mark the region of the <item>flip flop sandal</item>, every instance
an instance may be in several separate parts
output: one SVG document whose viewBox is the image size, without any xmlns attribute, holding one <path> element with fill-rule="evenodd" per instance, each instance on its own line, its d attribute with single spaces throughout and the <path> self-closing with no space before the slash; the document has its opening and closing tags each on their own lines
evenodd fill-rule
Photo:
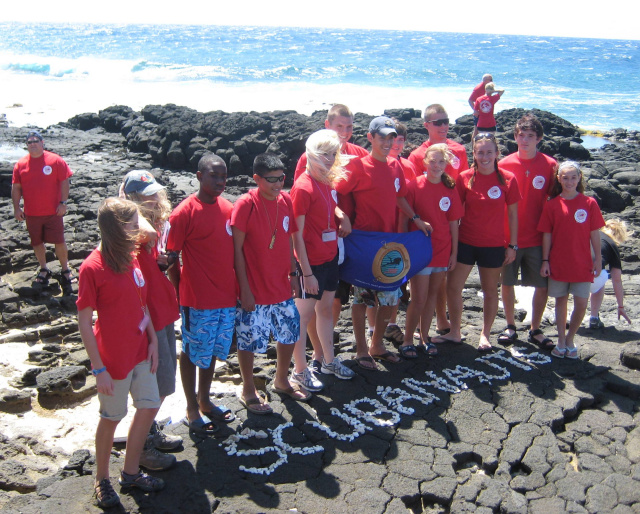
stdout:
<svg viewBox="0 0 640 514">
<path fill-rule="evenodd" d="M 436 330 L 436 334 L 440 335 L 444 335 L 448 334 L 451 330 L 451 328 L 446 328 L 444 329 L 438 329 Z"/>
<path fill-rule="evenodd" d="M 402 357 L 408 360 L 413 360 L 418 358 L 417 351 L 416 347 L 413 345 L 403 345 L 399 347 L 399 352 Z"/>
<path fill-rule="evenodd" d="M 219 430 L 218 426 L 206 416 L 202 416 L 197 419 L 193 421 L 189 421 L 187 417 L 183 419 L 183 424 L 188 425 L 189 430 L 201 436 L 208 436 L 213 434 Z"/>
<path fill-rule="evenodd" d="M 355 359 L 359 367 L 366 370 L 373 371 L 378 371 L 378 368 L 373 358 L 369 356 L 365 356 L 361 357 L 358 357 Z M 371 366 L 367 366 L 362 363 L 369 363 L 370 365 Z"/>
<path fill-rule="evenodd" d="M 432 338 L 431 337 L 431 342 L 437 344 L 449 343 L 456 344 L 462 344 L 463 340 L 464 339 L 457 340 L 449 339 L 443 336 L 436 336 Z"/>
<path fill-rule="evenodd" d="M 578 351 L 577 347 L 572 347 L 574 348 L 566 348 L 566 352 L 565 356 L 569 359 L 576 360 L 580 357 L 578 355 Z"/>
<path fill-rule="evenodd" d="M 385 330 L 384 334 L 384 338 L 391 342 L 397 346 L 402 344 L 404 340 L 404 335 L 401 329 L 396 325 L 391 325 L 393 326 L 388 326 Z"/>
<path fill-rule="evenodd" d="M 52 271 L 47 268 L 41 268 L 34 280 L 34 282 L 43 286 L 48 286 L 49 284 L 49 280 L 52 275 Z M 44 272 L 44 276 L 42 275 Z"/>
<path fill-rule="evenodd" d="M 540 348 L 549 350 L 555 348 L 555 344 L 549 337 L 544 337 L 542 341 L 536 340 L 535 336 L 544 335 L 543 331 L 539 329 L 529 331 L 529 342 L 535 344 Z"/>
<path fill-rule="evenodd" d="M 281 389 L 276 387 L 277 386 L 272 386 L 272 390 L 277 393 L 283 395 L 287 396 L 296 401 L 305 402 L 311 398 L 312 394 L 308 391 L 302 388 L 296 384 L 285 389 Z M 304 396 L 299 396 L 301 394 Z"/>
<path fill-rule="evenodd" d="M 557 358 L 562 359 L 564 358 L 567 350 L 566 348 L 560 348 L 556 347 L 551 351 L 551 355 Z"/>
<path fill-rule="evenodd" d="M 489 353 L 493 351 L 493 347 L 491 345 L 487 345 L 485 346 L 479 346 L 478 348 L 478 352 L 483 353 Z"/>
<path fill-rule="evenodd" d="M 517 332 L 516 331 L 517 329 L 515 325 L 508 324 L 504 332 L 498 336 L 498 343 L 503 344 L 512 344 L 518 340 Z M 507 330 L 512 330 L 513 334 L 509 335 Z"/>
<path fill-rule="evenodd" d="M 435 356 L 439 353 L 437 348 L 433 343 L 429 342 L 425 347 L 425 352 L 430 356 Z"/>
<path fill-rule="evenodd" d="M 386 352 L 376 355 L 371 355 L 372 358 L 376 360 L 389 362 L 393 363 L 397 363 L 401 361 L 397 354 L 387 351 Z"/>
<path fill-rule="evenodd" d="M 251 398 L 246 400 L 240 396 L 239 400 L 242 405 L 246 408 L 248 412 L 258 415 L 265 415 L 273 413 L 272 408 L 268 404 L 264 402 L 262 398 Z M 258 409 L 254 406 L 259 405 L 269 407 L 266 409 Z"/>
<path fill-rule="evenodd" d="M 236 418 L 235 414 L 228 407 L 221 404 L 216 406 L 211 410 L 206 412 L 202 411 L 202 414 L 212 420 L 223 423 L 229 423 L 233 422 Z"/>
</svg>

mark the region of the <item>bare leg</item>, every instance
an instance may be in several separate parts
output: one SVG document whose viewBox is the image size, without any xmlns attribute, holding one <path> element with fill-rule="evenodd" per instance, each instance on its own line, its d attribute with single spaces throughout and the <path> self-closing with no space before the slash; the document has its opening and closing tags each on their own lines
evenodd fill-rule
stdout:
<svg viewBox="0 0 640 514">
<path fill-rule="evenodd" d="M 372 307 L 368 306 L 366 310 L 367 323 L 368 325 L 369 332 L 373 332 L 375 326 L 375 322 L 377 313 L 377 307 Z"/>
<path fill-rule="evenodd" d="M 127 440 L 125 458 L 123 470 L 126 474 L 135 475 L 139 472 L 139 463 L 141 454 L 152 423 L 158 411 L 158 407 L 151 409 L 136 409 L 136 411 L 129 429 Z"/>
<path fill-rule="evenodd" d="M 447 272 L 445 275 L 441 283 L 437 293 L 437 299 L 435 304 L 436 318 L 436 328 L 439 330 L 444 330 L 452 328 L 447 317 Z"/>
<path fill-rule="evenodd" d="M 565 342 L 567 347 L 571 348 L 575 347 L 574 338 L 583 320 L 588 304 L 588 298 L 575 297 L 575 294 L 573 298 L 574 302 L 574 308 L 570 320 L 569 330 Z"/>
<path fill-rule="evenodd" d="M 426 303 L 430 279 L 430 275 L 415 275 L 411 280 L 411 299 L 406 314 L 405 329 L 404 340 L 402 346 L 409 346 L 413 345 L 413 335 L 417 326 L 420 321 L 420 317 Z"/>
<path fill-rule="evenodd" d="M 352 316 L 353 330 L 356 346 L 356 358 L 369 356 L 368 347 L 365 334 L 365 324 L 366 310 L 367 308 L 365 304 L 352 304 Z"/>
<path fill-rule="evenodd" d="M 491 346 L 490 338 L 490 334 L 493 323 L 497 314 L 499 301 L 498 296 L 498 284 L 501 272 L 501 268 L 491 268 L 479 267 L 480 280 L 484 298 L 483 305 L 483 329 L 480 336 L 479 347 Z"/>
<path fill-rule="evenodd" d="M 421 334 L 425 343 L 428 341 L 429 332 L 437 302 L 437 300 L 441 287 L 445 280 L 446 272 L 439 272 L 430 274 L 429 285 L 426 300 L 422 311 L 420 317 Z"/>
<path fill-rule="evenodd" d="M 242 386 L 242 397 L 246 400 L 254 398 L 259 398 L 257 389 L 255 387 L 253 370 L 254 366 L 254 356 L 253 352 L 245 350 L 239 350 L 237 351 L 239 365 L 243 383 Z"/>
<path fill-rule="evenodd" d="M 207 369 L 198 368 L 198 386 L 197 397 L 199 409 L 202 411 L 207 412 L 215 407 L 210 399 L 210 394 L 211 386 L 215 370 L 216 358 L 213 357 L 210 365 Z"/>
<path fill-rule="evenodd" d="M 114 434 L 119 421 L 114 421 L 104 418 L 100 418 L 96 432 L 95 446 L 96 456 L 96 465 L 95 484 L 97 485 L 103 478 L 109 478 L 109 463 L 111 451 L 113 444 Z"/>
<path fill-rule="evenodd" d="M 556 304 L 555 308 L 557 329 L 558 331 L 558 340 L 556 348 L 561 349 L 566 347 L 566 329 L 567 311 L 568 295 L 556 298 Z"/>
<path fill-rule="evenodd" d="M 379 355 L 386 352 L 383 341 L 383 335 L 387 326 L 393 310 L 393 306 L 386 306 L 380 305 L 377 309 L 373 335 L 371 340 L 370 355 Z"/>
<path fill-rule="evenodd" d="M 62 271 L 68 269 L 68 249 L 66 243 L 55 244 L 55 253 L 60 263 Z"/>
<path fill-rule="evenodd" d="M 46 248 L 44 244 L 44 243 L 41 244 L 33 247 L 34 253 L 39 264 L 41 268 L 46 268 Z"/>
<path fill-rule="evenodd" d="M 334 328 L 337 324 L 341 313 L 342 307 L 342 306 L 341 302 L 339 298 L 335 298 L 333 302 L 332 311 Z"/>
<path fill-rule="evenodd" d="M 592 293 L 590 297 L 591 317 L 599 317 L 599 311 L 602 304 L 605 292 L 605 287 L 603 286 L 600 290 L 595 293 Z"/>
<path fill-rule="evenodd" d="M 317 300 L 311 298 L 305 299 L 296 298 L 295 303 L 300 316 L 300 335 L 299 340 L 295 343 L 295 347 L 293 353 L 294 367 L 295 373 L 302 373 L 307 367 L 306 347 L 307 333 L 307 325 L 310 325 L 310 320 L 316 316 L 314 310 Z"/>
<path fill-rule="evenodd" d="M 291 362 L 295 344 L 284 344 L 276 342 L 277 358 L 276 372 L 273 384 L 277 389 L 288 389 L 294 386 L 289 382 L 288 377 L 289 369 Z M 307 394 L 302 391 L 298 391 L 295 395 L 299 398 L 304 398 Z"/>
<path fill-rule="evenodd" d="M 316 326 L 318 333 L 319 341 L 321 345 L 321 357 L 327 363 L 332 363 L 334 358 L 333 335 L 333 327 L 332 308 L 335 292 L 333 291 L 324 291 L 320 301 L 315 302 Z"/>
<path fill-rule="evenodd" d="M 313 350 L 312 359 L 316 360 L 321 361 L 323 357 L 323 349 L 317 330 L 317 321 L 316 314 L 317 313 L 313 312 L 311 319 L 308 324 L 306 331 L 308 335 L 312 345 Z M 295 359 L 295 352 L 294 354 L 294 361 Z M 339 316 L 339 310 L 338 313 Z"/>
<path fill-rule="evenodd" d="M 449 340 L 456 341 L 461 341 L 462 336 L 461 331 L 461 323 L 463 303 L 462 296 L 462 290 L 473 266 L 458 262 L 454 270 L 450 271 L 447 276 L 447 302 L 449 311 L 449 315 L 451 327 L 451 331 L 447 334 L 438 338 L 439 341 L 445 341 Z"/>
<path fill-rule="evenodd" d="M 506 319 L 507 325 L 515 325 L 515 290 L 514 286 L 508 286 L 503 284 L 501 289 L 503 306 L 504 308 L 504 314 Z M 507 328 L 504 332 L 510 336 L 515 332 L 513 330 Z"/>
<path fill-rule="evenodd" d="M 189 357 L 185 352 L 181 352 L 179 356 L 179 360 L 181 380 L 187 404 L 187 417 L 189 422 L 197 420 L 200 416 L 198 403 L 196 393 L 196 365 L 192 363 Z"/>
<path fill-rule="evenodd" d="M 548 288 L 535 288 L 532 303 L 532 321 L 531 326 L 532 330 L 539 329 L 540 327 L 545 308 L 546 308 L 548 297 Z"/>
</svg>

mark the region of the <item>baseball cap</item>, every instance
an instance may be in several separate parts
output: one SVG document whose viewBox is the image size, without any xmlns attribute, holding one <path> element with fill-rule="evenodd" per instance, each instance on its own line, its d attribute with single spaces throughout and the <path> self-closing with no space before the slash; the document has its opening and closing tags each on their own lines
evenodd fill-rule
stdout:
<svg viewBox="0 0 640 514">
<path fill-rule="evenodd" d="M 128 194 L 131 193 L 137 193 L 146 196 L 152 195 L 165 188 L 156 182 L 156 180 L 150 172 L 143 170 L 135 170 L 128 172 L 124 179 L 124 192 Z"/>
<path fill-rule="evenodd" d="M 372 120 L 369 126 L 369 133 L 374 134 L 378 133 L 383 136 L 386 136 L 392 133 L 397 135 L 396 126 L 394 122 L 391 118 L 384 116 L 379 116 Z"/>
<path fill-rule="evenodd" d="M 29 131 L 26 137 L 27 142 L 31 137 L 35 137 L 41 141 L 43 141 L 43 137 L 42 136 L 38 131 L 32 130 L 33 131 Z"/>
</svg>

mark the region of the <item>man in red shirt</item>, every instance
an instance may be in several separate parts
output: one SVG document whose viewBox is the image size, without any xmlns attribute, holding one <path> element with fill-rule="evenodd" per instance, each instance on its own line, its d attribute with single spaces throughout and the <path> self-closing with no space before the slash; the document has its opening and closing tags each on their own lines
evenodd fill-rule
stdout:
<svg viewBox="0 0 640 514">
<path fill-rule="evenodd" d="M 543 126 L 536 116 L 527 114 L 517 121 L 514 131 L 514 135 L 519 150 L 498 162 L 499 167 L 514 174 L 522 197 L 518 207 L 518 237 L 515 261 L 504 267 L 502 274 L 502 298 L 507 328 L 499 337 L 499 341 L 505 343 L 514 342 L 517 338 L 515 323 L 515 294 L 514 287 L 518 281 L 518 272 L 520 269 L 522 286 L 533 286 L 535 290 L 532 303 L 530 341 L 544 348 L 552 348 L 554 343 L 540 331 L 540 325 L 547 301 L 547 278 L 540 275 L 539 271 L 542 264 L 542 233 L 537 230 L 539 220 L 553 185 L 557 162 L 553 158 L 538 151 L 537 146 L 543 136 Z M 505 246 L 510 240 L 508 224 L 505 224 Z"/>
<path fill-rule="evenodd" d="M 471 108 L 474 109 L 475 101 L 481 96 L 485 94 L 485 85 L 493 81 L 492 75 L 488 74 L 484 74 L 482 80 L 482 82 L 475 86 L 468 100 L 468 102 Z M 477 123 L 477 117 L 474 116 L 474 125 L 478 124 Z"/>
<path fill-rule="evenodd" d="M 55 252 L 62 269 L 60 281 L 64 295 L 72 294 L 72 283 L 77 282 L 68 266 L 68 251 L 64 236 L 63 217 L 66 213 L 69 194 L 69 177 L 73 174 L 67 164 L 60 156 L 44 150 L 43 136 L 38 131 L 29 131 L 26 140 L 29 154 L 18 161 L 15 166 L 13 172 L 11 193 L 15 219 L 20 222 L 25 220 L 34 252 L 40 266 L 40 271 L 36 277 L 35 282 L 43 286 L 47 286 L 52 273 L 47 267 L 45 242 L 55 244 Z M 24 210 L 20 208 L 20 198 L 23 198 Z"/>
<path fill-rule="evenodd" d="M 449 118 L 443 106 L 439 104 L 431 104 L 424 111 L 424 125 L 428 132 L 428 139 L 410 154 L 409 161 L 414 165 L 417 177 L 425 171 L 424 159 L 427 149 L 433 144 L 445 143 L 456 158 L 445 168 L 445 172 L 455 181 L 460 172 L 469 169 L 468 159 L 465 147 L 447 137 L 449 129 Z M 438 333 L 446 333 L 451 329 L 446 312 L 446 279 L 439 290 L 436 308 L 436 325 Z"/>
</svg>

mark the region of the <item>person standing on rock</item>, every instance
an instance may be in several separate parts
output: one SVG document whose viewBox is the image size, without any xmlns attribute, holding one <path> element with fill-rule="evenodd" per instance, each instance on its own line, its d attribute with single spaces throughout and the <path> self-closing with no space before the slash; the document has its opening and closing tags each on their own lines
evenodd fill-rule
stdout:
<svg viewBox="0 0 640 514">
<path fill-rule="evenodd" d="M 234 243 L 235 267 L 240 293 L 240 305 L 236 311 L 236 322 L 238 357 L 243 384 L 240 401 L 250 413 L 262 415 L 272 413 L 272 408 L 258 392 L 254 379 L 254 353 L 266 353 L 271 335 L 276 340 L 277 364 L 272 386 L 273 391 L 297 401 L 307 401 L 312 394 L 287 378 L 296 341 L 300 338 L 300 317 L 293 299 L 293 293 L 299 298 L 299 275 L 293 250 L 293 234 L 298 231 L 291 198 L 288 193 L 282 191 L 285 178 L 283 162 L 273 153 L 264 153 L 256 156 L 253 166 L 254 179 L 258 186 L 238 199 L 234 206 L 231 223 Z"/>
<path fill-rule="evenodd" d="M 474 127 L 473 138 L 480 132 L 496 132 L 496 121 L 494 115 L 494 105 L 498 102 L 505 91 L 495 89 L 495 85 L 492 81 L 485 85 L 485 94 L 476 99 L 474 106 L 474 117 L 478 118 L 476 126 Z"/>
<path fill-rule="evenodd" d="M 123 488 L 138 488 L 146 492 L 157 491 L 164 487 L 164 481 L 147 475 L 139 469 L 140 458 L 149 430 L 161 404 L 157 380 L 155 376 L 158 365 L 158 341 L 148 308 L 148 283 L 135 256 L 139 233 L 137 204 L 125 199 L 109 198 L 101 203 L 98 212 L 98 224 L 102 242 L 87 258 L 80 267 L 77 305 L 79 330 L 95 376 L 100 406 L 100 418 L 96 432 L 96 447 L 95 496 L 100 507 L 107 508 L 120 504 L 119 496 L 112 487 L 109 476 L 109 463 L 115 430 L 127 413 L 128 396 L 131 394 L 136 411 L 129 429 L 124 463 L 119 482 Z M 92 322 L 94 310 L 99 314 L 94 328 Z"/>
<path fill-rule="evenodd" d="M 517 204 L 521 197 L 513 174 L 498 167 L 499 149 L 493 133 L 480 133 L 473 140 L 473 166 L 459 175 L 455 184 L 465 211 L 460 223 L 456 267 L 450 272 L 447 281 L 447 297 L 452 330 L 447 334 L 432 338 L 433 343 L 458 343 L 462 342 L 461 326 L 463 303 L 462 293 L 467 279 L 473 267 L 477 263 L 483 295 L 483 325 L 478 344 L 478 351 L 483 352 L 491 351 L 490 333 L 498 308 L 498 284 L 502 268 L 514 260 L 517 248 L 518 222 Z M 508 247 L 504 248 L 504 232 L 505 218 L 509 221 L 510 239 Z"/>
<path fill-rule="evenodd" d="M 235 309 L 237 298 L 237 290 L 235 281 L 233 240 L 230 225 L 233 206 L 229 201 L 221 197 L 226 185 L 227 169 L 225 162 L 218 156 L 209 152 L 199 159 L 197 175 L 200 190 L 181 202 L 174 210 L 169 219 L 170 228 L 167 244 L 168 253 L 175 263 L 169 270 L 169 277 L 176 290 L 182 318 L 182 350 L 179 357 L 180 371 L 183 389 L 187 403 L 185 423 L 191 431 L 201 436 L 211 435 L 219 429 L 215 422 L 230 423 L 235 419 L 235 414 L 226 406 L 213 404 L 209 396 L 217 359 L 226 361 L 232 341 L 235 323 Z M 182 267 L 178 258 L 182 254 Z M 198 372 L 196 389 L 196 368 Z"/>
<path fill-rule="evenodd" d="M 149 311 L 156 333 L 158 341 L 159 361 L 156 375 L 161 401 L 175 392 L 176 374 L 176 344 L 174 323 L 179 317 L 178 306 L 174 288 L 159 267 L 157 259 L 164 256 L 164 247 L 159 250 L 158 239 L 163 242 L 165 224 L 171 212 L 171 208 L 164 187 L 158 184 L 150 172 L 143 170 L 135 170 L 128 173 L 125 177 L 120 190 L 121 195 L 137 204 L 140 212 L 139 219 L 140 234 L 137 258 L 148 285 Z M 157 450 L 174 450 L 182 444 L 182 437 L 164 433 L 154 419 L 139 465 L 147 469 L 155 471 L 168 469 L 176 463 L 175 456 L 162 453 Z"/>
<path fill-rule="evenodd" d="M 387 159 L 397 133 L 395 123 L 384 115 L 371 120 L 367 137 L 371 145 L 371 154 L 358 160 L 353 170 L 346 179 L 336 183 L 336 190 L 343 195 L 353 194 L 356 215 L 354 229 L 373 232 L 397 232 L 396 206 L 421 230 L 427 235 L 432 227 L 420 219 L 406 201 L 406 184 L 402 168 L 397 160 Z M 361 368 L 369 370 L 378 370 L 375 360 L 397 363 L 401 358 L 396 354 L 386 350 L 383 341 L 383 335 L 389 321 L 394 306 L 398 304 L 400 296 L 400 288 L 392 291 L 382 291 L 359 287 L 354 287 L 354 297 L 352 309 L 353 329 L 356 345 L 356 361 Z M 374 330 L 370 348 L 367 343 L 365 325 L 366 311 L 368 305 L 377 307 Z"/>
<path fill-rule="evenodd" d="M 548 294 L 556 299 L 556 321 L 558 333 L 557 346 L 551 351 L 551 355 L 558 358 L 578 359 L 578 351 L 574 341 L 575 335 L 582 322 L 587 308 L 591 284 L 602 270 L 601 247 L 599 229 L 606 225 L 596 200 L 585 195 L 582 174 L 579 164 L 573 161 L 565 161 L 559 166 L 551 195 L 552 199 L 545 204 L 537 229 L 543 233 L 541 276 L 549 277 Z M 566 330 L 568 295 L 573 294 L 574 306 L 567 334 Z"/>
<path fill-rule="evenodd" d="M 412 151 L 408 159 L 414 165 L 416 177 L 426 172 L 424 161 L 427 149 L 433 144 L 446 144 L 453 157 L 446 167 L 444 172 L 455 181 L 460 172 L 469 168 L 467 155 L 465 147 L 447 137 L 450 123 L 447 112 L 441 104 L 431 104 L 424 110 L 424 125 L 428 133 L 428 139 L 419 147 Z M 447 314 L 446 277 L 440 287 L 436 304 L 436 332 L 440 335 L 448 333 L 451 329 Z"/>
<path fill-rule="evenodd" d="M 534 287 L 531 316 L 531 329 L 529 333 L 529 341 L 544 349 L 552 349 L 555 345 L 540 329 L 541 320 L 547 303 L 547 278 L 540 275 L 539 271 L 542 264 L 542 233 L 537 230 L 537 225 L 554 183 L 557 164 L 556 160 L 538 151 L 537 147 L 543 136 L 543 127 L 538 118 L 531 114 L 526 114 L 517 121 L 514 131 L 514 136 L 519 150 L 498 162 L 499 167 L 514 174 L 522 198 L 518 206 L 518 240 L 515 260 L 502 270 L 502 298 L 507 327 L 498 339 L 501 344 L 510 344 L 517 340 L 515 321 L 515 286 L 518 281 L 518 271 L 521 275 L 522 285 Z M 505 223 L 505 247 L 510 240 L 509 226 Z"/>
<path fill-rule="evenodd" d="M 482 82 L 475 86 L 468 100 L 468 103 L 473 111 L 475 105 L 475 101 L 480 97 L 485 94 L 485 85 L 493 81 L 492 75 L 488 74 L 484 74 L 482 78 Z M 474 127 L 477 126 L 478 118 L 474 113 Z"/>
<path fill-rule="evenodd" d="M 68 266 L 68 251 L 64 236 L 63 216 L 67 213 L 67 206 L 70 186 L 69 182 L 72 172 L 66 162 L 57 154 L 44 150 L 43 136 L 36 130 L 28 132 L 26 140 L 29 154 L 18 161 L 13 170 L 11 195 L 13 204 L 14 216 L 17 221 L 25 221 L 35 255 L 41 268 L 34 281 L 41 286 L 47 286 L 52 275 L 51 270 L 47 267 L 45 243 L 54 244 L 56 254 L 61 266 L 60 284 L 65 295 L 73 294 L 72 284 L 77 282 Z M 21 197 L 24 201 L 23 210 L 20 206 Z"/>
</svg>

